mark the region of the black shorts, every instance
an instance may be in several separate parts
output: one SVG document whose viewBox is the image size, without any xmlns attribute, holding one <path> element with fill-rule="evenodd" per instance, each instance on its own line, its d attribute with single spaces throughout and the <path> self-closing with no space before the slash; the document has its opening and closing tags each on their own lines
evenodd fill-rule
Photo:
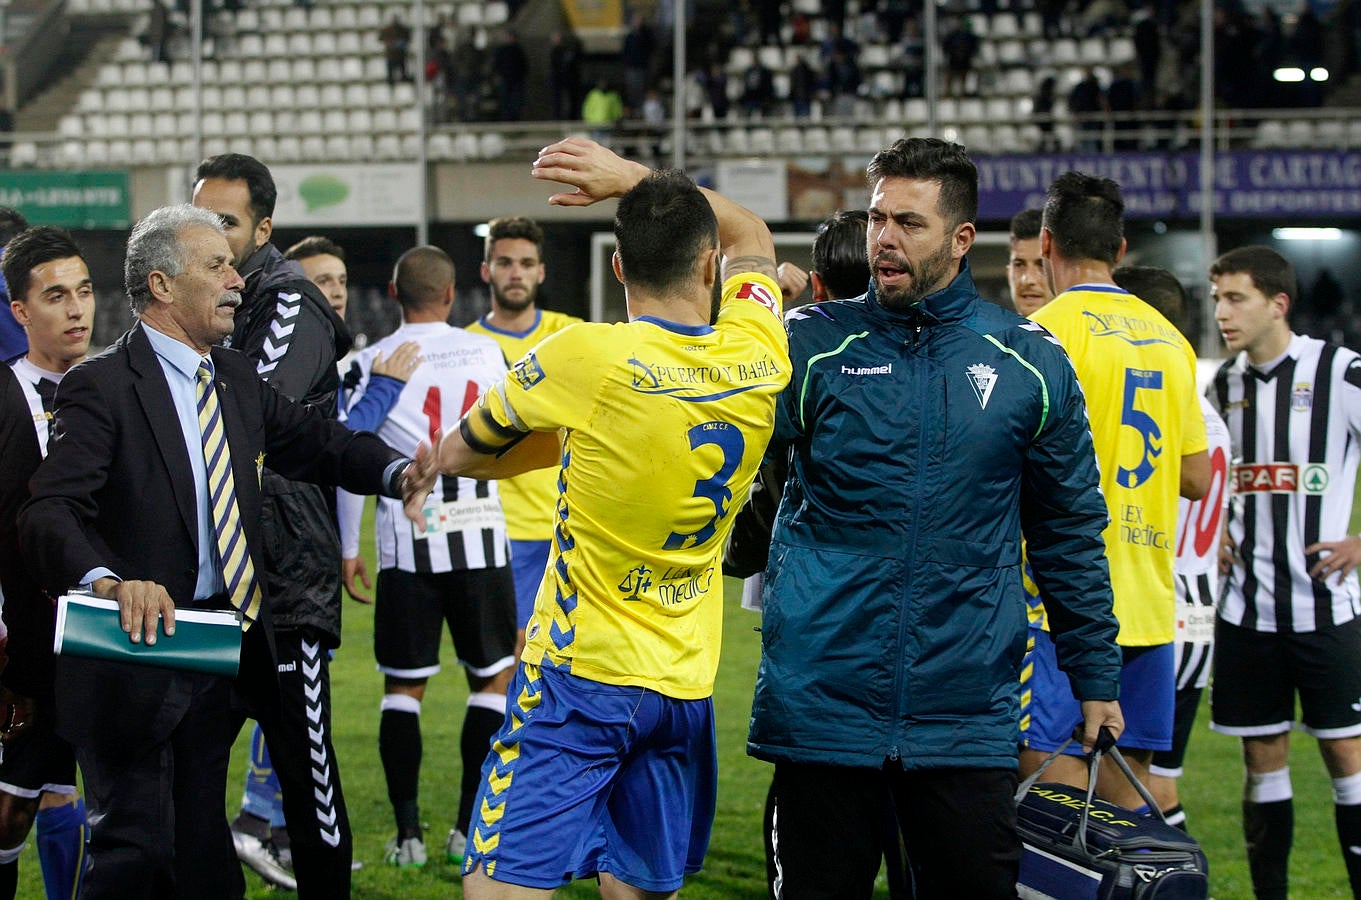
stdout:
<svg viewBox="0 0 1361 900">
<path fill-rule="evenodd" d="M 1171 749 L 1164 751 L 1154 751 L 1150 766 L 1154 774 L 1174 778 L 1181 776 L 1186 752 L 1203 692 L 1203 688 L 1191 687 L 1178 690 L 1175 695 L 1175 707 Z"/>
<path fill-rule="evenodd" d="M 1317 738 L 1334 739 L 1361 736 L 1361 617 L 1335 627 L 1304 633 L 1259 632 L 1216 620 L 1215 651 L 1211 696 L 1212 730 L 1241 737 L 1268 736 L 1289 732 L 1295 719 L 1295 697 L 1298 692 L 1303 730 Z"/>
<path fill-rule="evenodd" d="M 76 763 L 73 748 L 53 731 L 53 717 L 50 712 L 45 716 L 38 717 L 31 726 L 8 739 L 3 746 L 3 757 L 0 761 L 0 791 L 24 798 L 36 798 L 43 792 L 73 795 L 76 791 Z"/>
<path fill-rule="evenodd" d="M 443 622 L 447 622 L 459 662 L 475 676 L 489 677 L 513 664 L 516 639 L 515 593 L 511 570 L 509 566 L 438 573 L 410 573 L 395 569 L 381 570 L 377 578 L 374 634 L 375 652 L 379 670 L 396 678 L 424 679 L 440 671 L 439 652 Z"/>
</svg>

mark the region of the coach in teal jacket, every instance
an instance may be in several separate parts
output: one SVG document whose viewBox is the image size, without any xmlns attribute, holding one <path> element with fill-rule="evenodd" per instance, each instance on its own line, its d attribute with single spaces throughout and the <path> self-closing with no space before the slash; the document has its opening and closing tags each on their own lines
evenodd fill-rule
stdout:
<svg viewBox="0 0 1361 900">
<path fill-rule="evenodd" d="M 756 757 L 776 762 L 776 847 L 784 898 L 868 896 L 878 864 L 878 821 L 863 823 L 892 794 L 922 896 L 1012 896 L 1018 845 L 1014 825 L 1020 667 L 1028 632 L 1021 576 L 1021 535 L 1046 602 L 1060 660 L 1080 699 L 1116 700 L 1120 659 L 1102 533 L 1107 521 L 1083 396 L 1063 350 L 1042 328 L 978 297 L 964 254 L 972 243 L 976 196 L 974 166 L 955 144 L 913 138 L 880 153 L 872 164 L 869 251 L 873 280 L 866 296 L 796 310 L 788 323 L 793 376 L 778 405 L 771 454 L 788 453 L 791 467 L 774 528 L 764 599 L 762 654 L 747 749 Z M 939 224 L 947 241 L 921 253 L 922 235 Z"/>
</svg>

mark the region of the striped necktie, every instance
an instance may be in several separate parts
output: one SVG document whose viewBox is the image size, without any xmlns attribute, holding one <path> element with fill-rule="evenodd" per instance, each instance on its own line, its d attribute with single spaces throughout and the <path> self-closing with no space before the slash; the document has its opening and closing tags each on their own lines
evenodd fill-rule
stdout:
<svg viewBox="0 0 1361 900">
<path fill-rule="evenodd" d="M 197 370 L 197 407 L 216 542 L 226 591 L 232 602 L 244 615 L 243 629 L 248 629 L 258 615 L 262 593 L 255 576 L 239 512 L 230 457 L 217 394 L 213 387 L 213 370 L 205 359 Z"/>
</svg>

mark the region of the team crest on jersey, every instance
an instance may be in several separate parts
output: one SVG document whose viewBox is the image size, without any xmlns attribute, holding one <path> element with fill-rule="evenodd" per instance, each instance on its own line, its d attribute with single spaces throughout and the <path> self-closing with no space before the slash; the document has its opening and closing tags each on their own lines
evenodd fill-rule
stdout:
<svg viewBox="0 0 1361 900">
<path fill-rule="evenodd" d="M 535 354 L 531 352 L 515 364 L 511 374 L 523 389 L 528 390 L 546 378 L 546 374 L 538 362 Z"/>
<path fill-rule="evenodd" d="M 1305 382 L 1299 382 L 1294 384 L 1291 395 L 1291 409 L 1294 411 L 1308 411 L 1312 406 L 1312 387 L 1311 383 Z"/>
<path fill-rule="evenodd" d="M 744 282 L 735 296 L 740 299 L 749 299 L 754 300 L 764 306 L 778 317 L 780 313 L 780 300 L 770 289 L 767 285 L 754 282 Z"/>
<path fill-rule="evenodd" d="M 980 404 L 980 409 L 985 409 L 998 378 L 995 370 L 992 366 L 982 363 L 977 363 L 967 367 L 966 371 L 969 382 Z"/>
</svg>

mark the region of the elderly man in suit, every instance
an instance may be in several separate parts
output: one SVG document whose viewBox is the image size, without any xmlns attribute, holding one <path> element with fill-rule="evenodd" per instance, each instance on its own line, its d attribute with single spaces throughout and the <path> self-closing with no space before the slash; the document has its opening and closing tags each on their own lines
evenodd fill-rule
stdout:
<svg viewBox="0 0 1361 900">
<path fill-rule="evenodd" d="M 278 689 L 268 597 L 259 582 L 261 470 L 265 464 L 286 477 L 402 498 L 415 516 L 435 477 L 424 452 L 411 462 L 371 435 L 351 431 L 284 397 L 257 376 L 253 363 L 237 352 L 213 346 L 231 332 L 242 284 L 218 216 L 186 205 L 157 209 L 133 229 L 128 242 L 124 281 L 139 322 L 107 352 L 68 372 L 58 393 L 52 450 L 32 480 L 32 498 L 21 514 L 21 535 L 46 588 L 54 593 L 79 584 L 119 603 L 122 628 L 131 642 L 173 641 L 176 608 L 238 608 L 243 622 L 240 674 L 234 681 L 219 676 L 70 657 L 60 659 L 56 688 L 58 732 L 74 745 L 85 780 L 91 826 L 90 860 L 84 887 L 86 898 L 241 897 L 245 887 L 227 826 L 224 799 L 229 748 L 246 712 L 277 728 Z"/>
</svg>

